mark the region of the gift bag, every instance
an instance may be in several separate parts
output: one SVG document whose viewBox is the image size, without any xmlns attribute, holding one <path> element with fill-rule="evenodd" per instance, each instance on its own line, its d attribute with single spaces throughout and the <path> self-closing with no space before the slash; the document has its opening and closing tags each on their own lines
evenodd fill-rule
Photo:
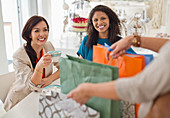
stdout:
<svg viewBox="0 0 170 118">
<path fill-rule="evenodd" d="M 128 77 L 133 76 L 142 71 L 146 65 L 148 65 L 153 59 L 153 55 L 147 54 L 139 54 L 125 53 L 125 54 L 121 56 L 117 59 L 113 59 L 111 65 L 113 66 L 117 66 L 119 69 L 119 77 Z M 106 58 L 107 47 L 106 47 L 99 45 L 94 45 L 93 48 L 93 62 L 104 64 L 108 64 L 110 60 L 108 61 Z M 112 57 L 108 58 L 111 59 L 111 58 Z"/>
<path fill-rule="evenodd" d="M 119 77 L 128 77 L 133 76 L 142 71 L 146 65 L 148 65 L 153 59 L 153 55 L 151 54 L 137 54 L 131 53 L 129 52 L 121 56 L 117 59 L 110 60 L 112 59 L 110 56 L 109 59 L 110 59 L 109 62 L 106 58 L 107 47 L 105 47 L 101 45 L 94 45 L 93 48 L 93 62 L 105 64 L 109 64 L 113 66 L 117 66 L 119 69 Z M 127 102 L 123 101 L 123 116 L 132 116 L 133 113 L 135 113 L 135 117 L 137 118 L 138 112 L 140 105 L 141 104 L 131 104 Z M 135 107 L 134 111 L 133 109 L 129 110 L 129 106 L 131 106 L 131 108 Z M 130 112 L 128 115 L 127 111 Z M 110 62 L 112 63 L 109 63 Z"/>
<path fill-rule="evenodd" d="M 154 58 L 153 54 L 135 54 L 138 55 L 143 55 L 144 57 L 145 63 L 145 67 L 151 62 L 152 62 Z M 128 52 L 128 54 L 133 54 L 135 53 Z"/>
<path fill-rule="evenodd" d="M 98 45 L 94 45 L 93 48 L 93 62 L 101 63 L 105 64 L 109 63 L 108 62 L 106 58 L 107 47 L 103 46 L 104 45 L 96 44 Z M 152 62 L 154 58 L 153 54 L 139 54 L 128 51 L 126 51 L 127 54 L 142 55 L 144 56 L 145 68 L 147 64 L 148 65 L 151 61 Z"/>
<path fill-rule="evenodd" d="M 95 110 L 85 105 L 79 106 L 81 105 L 75 102 L 75 101 L 71 99 L 67 99 L 66 95 L 56 92 L 53 91 L 52 90 L 50 95 L 46 94 L 41 94 L 39 98 L 39 117 L 42 118 L 100 118 L 100 113 Z"/>
<path fill-rule="evenodd" d="M 144 57 L 143 55 L 129 54 L 125 54 L 116 59 L 113 59 L 109 65 L 116 66 L 119 68 L 119 77 L 128 77 L 133 76 L 141 71 L 144 67 L 145 66 Z M 107 48 L 103 46 L 93 46 L 93 62 L 104 64 L 108 64 L 109 63 L 112 58 L 111 57 L 109 58 L 110 60 L 107 60 L 106 57 Z"/>
<path fill-rule="evenodd" d="M 69 56 L 67 57 L 69 58 L 60 58 L 60 76 L 61 88 L 61 92 L 66 94 L 70 92 L 72 89 L 76 88 L 79 84 L 87 82 L 95 83 L 99 83 L 106 82 L 114 80 L 118 78 L 118 68 L 102 64 L 94 63 L 94 62 L 82 59 Z M 100 112 L 100 114 L 101 118 L 119 118 L 121 117 L 120 106 L 120 101 L 115 101 L 107 99 L 98 98 L 96 97 L 92 97 L 87 103 L 86 105 Z"/>
</svg>

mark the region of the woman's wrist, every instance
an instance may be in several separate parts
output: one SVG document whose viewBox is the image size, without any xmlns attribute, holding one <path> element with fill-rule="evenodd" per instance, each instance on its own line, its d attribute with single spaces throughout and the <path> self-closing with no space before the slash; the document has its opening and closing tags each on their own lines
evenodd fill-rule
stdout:
<svg viewBox="0 0 170 118">
<path fill-rule="evenodd" d="M 83 93 L 87 96 L 89 97 L 93 95 L 92 84 L 90 83 L 85 83 L 81 85 L 82 89 L 81 87 Z"/>
<path fill-rule="evenodd" d="M 43 74 L 43 71 L 38 71 L 40 70 L 35 69 L 35 73 L 36 72 L 40 74 Z"/>
<path fill-rule="evenodd" d="M 141 45 L 141 36 L 137 35 L 133 35 L 133 37 L 131 41 L 131 45 L 135 46 L 136 47 L 140 47 Z"/>
<path fill-rule="evenodd" d="M 128 44 L 128 45 L 132 45 L 132 41 L 134 37 L 134 35 L 129 35 L 131 36 L 126 36 L 125 39 L 127 40 Z"/>
<path fill-rule="evenodd" d="M 37 66 L 36 66 L 34 70 L 35 70 L 35 72 L 43 74 L 43 68 L 41 68 Z"/>
</svg>

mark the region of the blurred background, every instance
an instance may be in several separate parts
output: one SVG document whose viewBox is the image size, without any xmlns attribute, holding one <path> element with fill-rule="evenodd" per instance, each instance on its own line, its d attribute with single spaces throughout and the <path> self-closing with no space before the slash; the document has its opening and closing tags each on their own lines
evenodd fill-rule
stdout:
<svg viewBox="0 0 170 118">
<path fill-rule="evenodd" d="M 115 11 L 119 17 L 121 21 L 122 29 L 122 37 L 132 34 L 137 31 L 140 35 L 146 36 L 150 36 L 166 38 L 170 38 L 170 0 L 0 0 L 0 52 L 1 55 L 0 60 L 0 74 L 2 74 L 13 71 L 12 62 L 12 55 L 19 47 L 25 43 L 21 36 L 22 29 L 27 20 L 33 15 L 40 15 L 46 18 L 49 24 L 50 28 L 50 32 L 49 39 L 53 44 L 55 48 L 70 49 L 78 49 L 83 38 L 86 34 L 86 32 L 76 32 L 71 29 L 71 19 L 74 17 L 81 17 L 88 18 L 88 15 L 91 9 L 97 5 L 101 4 L 106 5 Z M 138 27 L 135 26 L 136 22 L 138 25 Z"/>
</svg>

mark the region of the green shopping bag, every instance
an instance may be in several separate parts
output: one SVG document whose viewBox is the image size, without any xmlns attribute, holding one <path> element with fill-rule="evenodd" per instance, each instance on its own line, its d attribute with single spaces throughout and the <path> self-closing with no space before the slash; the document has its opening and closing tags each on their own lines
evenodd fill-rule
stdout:
<svg viewBox="0 0 170 118">
<path fill-rule="evenodd" d="M 106 82 L 114 80 L 118 78 L 118 68 L 116 67 L 111 66 L 97 63 L 95 63 L 91 61 L 86 60 L 70 56 L 67 55 L 68 58 L 65 58 L 61 57 L 59 62 L 60 64 L 60 76 L 61 88 L 61 92 L 65 94 L 69 93 L 71 90 L 75 88 L 81 83 L 89 82 L 94 83 L 99 83 Z M 115 101 L 107 99 L 92 97 L 87 103 L 86 105 L 100 112 L 100 114 L 101 118 L 119 118 L 123 115 L 121 115 L 120 101 Z"/>
</svg>

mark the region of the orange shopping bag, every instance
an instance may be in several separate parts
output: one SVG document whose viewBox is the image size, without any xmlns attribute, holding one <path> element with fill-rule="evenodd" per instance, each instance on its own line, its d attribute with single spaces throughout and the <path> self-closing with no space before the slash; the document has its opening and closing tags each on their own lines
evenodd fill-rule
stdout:
<svg viewBox="0 0 170 118">
<path fill-rule="evenodd" d="M 106 56 L 107 48 L 99 44 L 95 45 L 93 47 L 93 62 L 95 62 L 103 64 L 107 64 L 108 61 L 107 60 L 105 56 Z"/>
<path fill-rule="evenodd" d="M 144 69 L 145 65 L 145 57 L 143 55 L 131 54 L 125 54 L 116 59 L 114 59 L 110 57 L 108 58 L 111 60 L 107 60 L 105 56 L 106 56 L 107 48 L 101 45 L 94 45 L 93 48 L 93 62 L 105 64 L 108 64 L 109 62 L 109 65 L 118 66 L 119 70 L 119 76 L 120 78 L 124 77 L 128 77 L 133 76 L 140 72 Z M 138 118 L 138 112 L 140 104 L 135 104 L 135 117 Z"/>
<path fill-rule="evenodd" d="M 118 66 L 119 68 L 119 75 L 120 79 L 122 77 L 128 77 L 133 76 L 140 72 L 144 69 L 145 65 L 145 59 L 143 55 L 131 54 L 125 54 L 116 59 L 113 59 L 111 64 L 110 65 L 114 66 Z M 105 56 L 106 56 L 107 48 L 103 46 L 99 45 L 95 46 L 93 46 L 93 62 L 104 64 L 108 64 L 110 60 L 107 60 Z M 111 57 L 108 58 L 111 59 Z"/>
</svg>

